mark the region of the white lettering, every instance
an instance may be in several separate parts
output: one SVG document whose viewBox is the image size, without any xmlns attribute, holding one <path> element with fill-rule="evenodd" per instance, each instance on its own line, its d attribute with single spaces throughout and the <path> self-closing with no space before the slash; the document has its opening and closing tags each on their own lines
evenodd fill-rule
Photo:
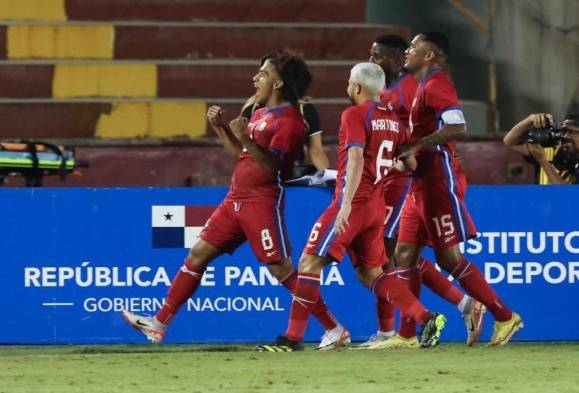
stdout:
<svg viewBox="0 0 579 393">
<path fill-rule="evenodd" d="M 565 281 L 567 272 L 566 267 L 562 263 L 553 261 L 554 262 L 550 262 L 543 267 L 543 275 L 545 279 L 548 283 L 555 284 L 559 284 Z M 558 275 L 556 276 L 553 275 L 552 270 L 558 270 Z"/>
<path fill-rule="evenodd" d="M 485 262 L 485 277 L 486 281 L 490 284 L 495 284 L 500 282 L 504 279 L 505 275 L 505 270 L 503 266 L 499 263 L 495 262 Z M 493 269 L 497 272 L 497 276 L 493 276 Z"/>
<path fill-rule="evenodd" d="M 243 312 L 256 311 L 260 312 L 267 311 L 282 312 L 286 310 L 280 305 L 280 298 L 243 297 L 218 297 L 213 299 L 209 298 L 197 298 L 189 299 L 187 303 L 187 311 L 206 312 Z"/>
<path fill-rule="evenodd" d="M 540 232 L 539 235 L 539 246 L 535 247 L 533 239 L 533 233 L 528 231 L 527 236 L 527 247 L 530 253 L 537 254 L 542 253 L 545 251 L 546 243 L 546 239 L 545 232 Z"/>
<path fill-rule="evenodd" d="M 575 254 L 579 253 L 579 247 L 576 247 L 572 245 L 572 241 L 574 237 L 575 238 L 579 237 L 579 231 L 573 231 L 566 235 L 565 238 L 564 242 L 566 250 L 567 250 L 572 253 L 576 253 Z"/>
<path fill-rule="evenodd" d="M 399 132 L 399 123 L 396 121 L 389 119 L 375 119 L 371 121 L 372 131 L 386 131 Z"/>
<path fill-rule="evenodd" d="M 523 284 L 522 271 L 523 262 L 513 262 L 508 264 L 507 269 L 507 280 L 509 283 L 516 284 Z"/>
<path fill-rule="evenodd" d="M 495 239 L 500 236 L 500 232 L 487 232 L 482 234 L 482 237 L 484 237 L 488 238 L 488 253 L 490 254 L 494 254 L 495 252 Z"/>
<path fill-rule="evenodd" d="M 513 239 L 514 245 L 513 249 L 513 253 L 518 254 L 521 252 L 521 239 L 525 237 L 527 233 L 523 232 L 510 232 L 509 234 Z"/>
<path fill-rule="evenodd" d="M 540 276 L 542 272 L 542 266 L 540 263 L 536 262 L 527 262 L 525 270 L 525 282 L 528 283 L 532 283 L 533 279 L 533 277 L 538 276 Z"/>
<path fill-rule="evenodd" d="M 345 284 L 337 265 L 338 264 L 332 264 L 330 268 L 327 272 L 322 278 L 321 276 L 321 284 L 324 285 L 329 285 L 333 283 L 336 283 L 337 285 L 344 286 Z"/>
<path fill-rule="evenodd" d="M 225 269 L 225 286 L 231 286 L 232 279 L 236 279 L 240 277 L 241 273 L 240 269 L 238 267 L 232 266 L 226 266 Z"/>
<path fill-rule="evenodd" d="M 257 286 L 258 284 L 257 278 L 255 276 L 252 269 L 249 267 L 247 267 L 244 269 L 238 284 L 239 286 L 243 286 L 248 283 L 249 283 L 254 286 Z"/>
<path fill-rule="evenodd" d="M 201 284 L 203 286 L 214 286 L 216 285 L 215 278 L 215 268 L 214 266 L 211 266 L 207 267 L 202 277 Z"/>
<path fill-rule="evenodd" d="M 40 287 L 41 285 L 40 280 L 39 280 L 41 276 L 41 270 L 37 268 L 32 268 L 28 267 L 24 269 L 24 283 L 25 287 L 35 286 L 36 287 Z"/>
</svg>

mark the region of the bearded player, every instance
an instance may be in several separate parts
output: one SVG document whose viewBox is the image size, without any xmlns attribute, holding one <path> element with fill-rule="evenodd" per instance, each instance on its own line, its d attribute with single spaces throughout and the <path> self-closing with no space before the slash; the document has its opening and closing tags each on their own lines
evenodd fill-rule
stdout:
<svg viewBox="0 0 579 393">
<path fill-rule="evenodd" d="M 453 85 L 445 71 L 450 47 L 447 37 L 439 32 L 430 31 L 419 34 L 415 37 L 406 52 L 405 68 L 420 81 L 411 107 L 409 120 L 411 144 L 407 145 L 404 152 L 399 158 L 416 156 L 417 164 L 410 189 L 402 210 L 398 241 L 394 256 L 397 266 L 409 268 L 415 267 L 425 245 L 430 245 L 434 250 L 438 265 L 453 276 L 470 296 L 483 304 L 495 319 L 494 332 L 490 342 L 491 346 L 505 345 L 523 325 L 521 317 L 506 306 L 486 281 L 479 269 L 462 255 L 458 244 L 476 236 L 476 230 L 464 202 L 466 183 L 465 178 L 456 175 L 461 171 L 455 155 L 456 140 L 464 136 L 466 131 L 466 123 Z"/>
<path fill-rule="evenodd" d="M 275 352 L 303 350 L 302 342 L 308 319 L 320 297 L 320 276 L 323 268 L 332 262 L 342 260 L 347 251 L 361 282 L 379 296 L 390 301 L 423 326 L 421 345 L 429 348 L 438 344 L 446 320 L 443 315 L 427 311 L 398 277 L 395 271 L 382 271 L 386 258 L 383 243 L 383 227 L 386 211 L 382 194 L 382 181 L 393 164 L 393 159 L 405 131 L 395 114 L 380 104 L 380 93 L 385 84 L 384 71 L 374 63 L 359 63 L 352 68 L 347 89 L 348 96 L 354 105 L 342 112 L 339 136 L 339 147 L 337 184 L 332 202 L 314 225 L 300 261 L 298 280 L 291 307 L 289 324 L 284 336 L 279 336 L 275 344 L 258 346 L 258 350 Z"/>
<path fill-rule="evenodd" d="M 207 266 L 221 254 L 231 253 L 247 240 L 258 260 L 267 264 L 268 269 L 277 280 L 293 293 L 297 280 L 297 272 L 292 265 L 290 257 L 291 250 L 287 237 L 284 221 L 284 189 L 282 183 L 290 172 L 292 164 L 302 148 L 305 130 L 303 118 L 297 106 L 299 98 L 305 94 L 312 78 L 306 64 L 301 58 L 289 51 L 278 51 L 266 55 L 261 62 L 261 67 L 253 79 L 256 90 L 255 99 L 264 107 L 254 112 L 249 121 L 242 116 L 231 121 L 228 128 L 223 122 L 221 109 L 215 106 L 208 109 L 208 119 L 229 154 L 237 159 L 229 192 L 218 208 L 211 216 L 185 261 L 173 280 L 162 308 L 154 317 L 143 317 L 125 310 L 122 315 L 135 328 L 141 331 L 150 341 L 158 343 L 163 340 L 169 324 L 179 309 L 197 290 Z M 349 342 L 351 336 L 334 318 L 320 297 L 314 306 L 314 314 L 327 331 L 318 349 L 330 349 L 337 345 Z"/>
<path fill-rule="evenodd" d="M 377 37 L 370 49 L 370 61 L 380 66 L 386 74 L 386 86 L 381 95 L 382 104 L 390 105 L 406 128 L 408 128 L 409 113 L 418 83 L 414 76 L 404 70 L 405 54 L 408 45 L 402 37 L 392 34 Z M 435 293 L 456 306 L 461 313 L 467 328 L 467 346 L 473 346 L 480 335 L 485 308 L 481 303 L 466 295 L 437 270 L 431 262 L 424 258 L 420 258 L 418 266 L 409 268 L 398 268 L 400 277 L 410 284 L 415 297 L 419 297 L 421 284 L 425 285 Z M 414 319 L 401 316 L 399 331 L 395 335 L 394 326 L 394 305 L 378 297 L 376 303 L 379 326 L 379 330 L 357 348 L 381 349 L 394 348 L 414 348 L 420 346 L 416 337 L 416 327 Z M 400 216 L 404 200 L 410 188 L 411 180 L 411 173 L 390 170 L 384 182 L 384 199 L 387 211 L 385 223 L 384 240 L 387 255 L 391 262 L 386 268 L 393 268 L 396 263 L 392 259 L 397 241 Z"/>
</svg>

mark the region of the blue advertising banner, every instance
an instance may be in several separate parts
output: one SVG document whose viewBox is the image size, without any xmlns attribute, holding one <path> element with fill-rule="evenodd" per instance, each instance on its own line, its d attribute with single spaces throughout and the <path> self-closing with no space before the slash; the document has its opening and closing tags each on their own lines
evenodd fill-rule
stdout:
<svg viewBox="0 0 579 393">
<path fill-rule="evenodd" d="M 126 308 L 142 314 L 153 314 L 159 309 L 174 274 L 181 265 L 207 217 L 226 194 L 226 188 L 186 188 L 180 189 L 132 188 L 128 189 L 3 189 L 0 193 L 0 202 L 3 207 L 2 262 L 0 306 L 5 316 L 0 333 L 0 343 L 143 343 L 144 337 L 125 323 L 119 311 Z M 506 303 L 524 317 L 526 327 L 515 337 L 519 340 L 579 340 L 579 218 L 576 187 L 500 186 L 471 186 L 467 202 L 480 235 L 462 246 L 467 258 L 478 265 Z M 270 341 L 285 330 L 291 298 L 288 292 L 273 279 L 264 265 L 257 263 L 246 243 L 232 256 L 219 257 L 206 273 L 201 287 L 175 318 L 167 336 L 166 342 L 245 342 Z M 322 294 L 331 309 L 357 340 L 365 339 L 377 329 L 374 295 L 358 283 L 348 259 L 341 264 L 327 268 L 322 279 Z M 296 264 L 311 227 L 330 200 L 332 190 L 316 188 L 289 188 L 286 202 L 286 218 Z M 449 341 L 463 341 L 467 335 L 458 309 L 424 289 L 422 300 L 430 309 L 444 312 L 450 321 L 442 339 Z M 319 324 L 312 319 L 305 339 L 316 342 L 323 332 Z M 492 318 L 487 315 L 482 339 L 488 339 L 492 331 Z M 426 250 L 425 255 L 432 259 L 432 251 Z"/>
</svg>

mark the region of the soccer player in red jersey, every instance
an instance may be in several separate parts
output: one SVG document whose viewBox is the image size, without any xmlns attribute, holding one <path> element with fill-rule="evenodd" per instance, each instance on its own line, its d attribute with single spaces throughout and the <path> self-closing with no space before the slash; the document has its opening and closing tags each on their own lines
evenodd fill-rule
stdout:
<svg viewBox="0 0 579 393">
<path fill-rule="evenodd" d="M 454 277 L 469 295 L 483 304 L 495 319 L 494 332 L 490 342 L 492 346 L 505 345 L 523 325 L 521 317 L 506 306 L 486 281 L 483 275 L 477 267 L 463 257 L 458 244 L 476 236 L 476 230 L 464 202 L 466 183 L 465 176 L 459 176 L 460 166 L 455 156 L 456 140 L 464 136 L 466 131 L 466 124 L 454 86 L 445 71 L 450 46 L 445 34 L 430 31 L 416 35 L 407 51 L 405 66 L 420 81 L 411 107 L 409 120 L 411 143 L 405 147 L 405 151 L 399 158 L 416 156 L 417 167 L 413 174 L 412 184 L 402 210 L 399 234 L 394 258 L 398 266 L 411 268 L 416 265 L 424 246 L 429 245 L 434 249 L 437 263 Z"/>
<path fill-rule="evenodd" d="M 305 129 L 303 118 L 297 107 L 298 99 L 306 93 L 311 77 L 306 64 L 300 57 L 289 51 L 278 51 L 266 55 L 262 60 L 260 69 L 253 78 L 257 101 L 264 107 L 254 112 L 249 120 L 240 116 L 230 122 L 228 128 L 223 121 L 221 108 L 215 106 L 208 109 L 208 119 L 229 154 L 237 159 L 229 192 L 218 208 L 210 217 L 197 242 L 192 248 L 173 280 L 162 308 L 154 317 L 142 317 L 126 310 L 122 313 L 128 322 L 143 333 L 150 341 L 159 343 L 164 338 L 168 325 L 181 306 L 194 294 L 209 263 L 225 252 L 231 253 L 247 240 L 258 260 L 266 264 L 274 277 L 293 293 L 297 282 L 297 271 L 292 265 L 290 257 L 291 249 L 287 238 L 284 220 L 284 190 L 283 183 L 303 145 Z M 350 335 L 335 319 L 320 297 L 314 306 L 314 314 L 326 330 L 319 349 L 329 349 L 350 340 Z"/>
<path fill-rule="evenodd" d="M 336 188 L 332 202 L 314 225 L 312 229 L 300 261 L 298 280 L 291 307 L 289 324 L 285 335 L 278 338 L 275 344 L 258 346 L 258 350 L 275 352 L 301 350 L 303 338 L 309 316 L 320 299 L 320 275 L 323 267 L 334 261 L 341 261 L 347 251 L 351 258 L 361 282 L 379 296 L 394 302 L 406 315 L 410 315 L 423 326 L 421 345 L 428 347 L 437 345 L 445 322 L 444 315 L 430 312 L 423 307 L 398 277 L 395 271 L 382 271 L 386 258 L 383 243 L 383 227 L 386 211 L 382 194 L 382 182 L 391 166 L 399 144 L 405 130 L 395 114 L 380 104 L 379 95 L 385 84 L 384 71 L 374 63 L 359 63 L 352 68 L 347 89 L 348 96 L 354 105 L 342 112 L 339 134 L 338 171 Z"/>
<path fill-rule="evenodd" d="M 381 95 L 381 102 L 394 110 L 403 124 L 407 129 L 413 99 L 418 85 L 414 75 L 404 70 L 405 54 L 408 45 L 402 37 L 394 34 L 377 37 L 370 49 L 370 61 L 380 66 L 386 75 L 386 86 Z M 407 283 L 418 298 L 421 282 L 444 299 L 456 305 L 462 315 L 467 327 L 467 345 L 472 346 L 480 334 L 485 309 L 481 303 L 466 295 L 437 270 L 431 262 L 424 258 L 420 258 L 418 266 L 410 268 L 399 268 L 399 274 Z M 398 336 L 394 330 L 394 305 L 378 297 L 376 302 L 379 325 L 379 330 L 357 348 L 379 349 L 386 348 L 411 348 L 417 346 L 415 320 L 401 316 Z M 385 223 L 384 241 L 386 252 L 391 263 L 384 268 L 392 268 L 396 265 L 392 259 L 397 241 L 401 210 L 406 196 L 410 188 L 411 180 L 411 173 L 390 170 L 384 182 L 384 199 L 387 211 Z"/>
</svg>

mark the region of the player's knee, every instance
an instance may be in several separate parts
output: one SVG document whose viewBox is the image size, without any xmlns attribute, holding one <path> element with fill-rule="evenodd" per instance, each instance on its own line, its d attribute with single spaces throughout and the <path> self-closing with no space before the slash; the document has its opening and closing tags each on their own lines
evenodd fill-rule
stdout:
<svg viewBox="0 0 579 393">
<path fill-rule="evenodd" d="M 271 263 L 267 265 L 270 272 L 280 283 L 283 279 L 287 278 L 289 274 L 291 274 L 294 268 L 291 262 L 291 258 L 283 258 L 280 262 L 276 263 Z"/>
<path fill-rule="evenodd" d="M 322 270 L 324 265 L 321 258 L 312 255 L 305 254 L 304 253 L 300 259 L 299 270 L 301 272 L 315 274 L 319 274 Z"/>
<path fill-rule="evenodd" d="M 458 245 L 449 248 L 444 250 L 435 250 L 435 254 L 437 263 L 441 268 L 448 272 L 452 272 L 457 265 L 459 264 L 462 259 L 462 256 L 459 249 Z"/>
<path fill-rule="evenodd" d="M 186 265 L 192 265 L 188 267 L 191 267 L 205 269 L 209 263 L 211 259 L 200 243 L 198 243 L 189 250 L 188 256 L 186 261 Z"/>
<path fill-rule="evenodd" d="M 371 288 L 374 281 L 376 277 L 382 273 L 382 272 L 381 268 L 369 269 L 368 269 L 361 267 L 357 267 L 356 270 L 357 276 L 360 282 L 367 288 Z"/>
<path fill-rule="evenodd" d="M 414 247 L 403 243 L 399 243 L 396 247 L 394 254 L 394 262 L 396 266 L 401 267 L 410 267 L 415 265 L 418 258 L 418 255 Z"/>
</svg>

